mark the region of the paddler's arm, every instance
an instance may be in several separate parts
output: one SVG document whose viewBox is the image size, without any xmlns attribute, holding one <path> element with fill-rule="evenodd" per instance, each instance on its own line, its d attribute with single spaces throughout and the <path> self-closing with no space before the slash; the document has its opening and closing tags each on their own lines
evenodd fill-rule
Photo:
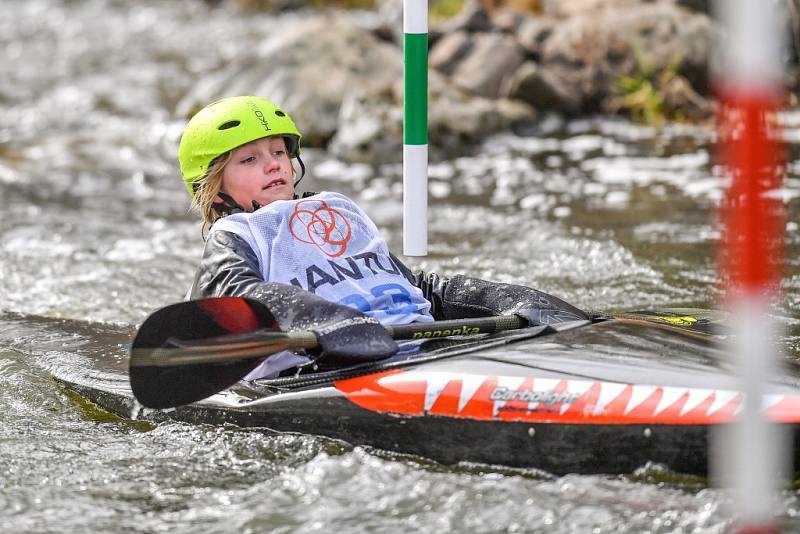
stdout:
<svg viewBox="0 0 800 534">
<path fill-rule="evenodd" d="M 250 290 L 264 281 L 260 273 L 259 262 L 253 250 L 245 240 L 234 233 L 223 231 L 217 231 L 211 233 L 206 240 L 202 258 L 194 279 L 190 293 L 190 299 L 225 296 L 244 296 Z"/>
<path fill-rule="evenodd" d="M 438 307 L 439 318 L 434 312 L 435 319 L 452 319 L 513 314 L 523 317 L 532 325 L 553 324 L 590 319 L 586 313 L 558 298 L 532 288 L 518 285 L 493 282 L 480 279 L 457 275 L 449 279 L 443 279 L 434 273 L 418 273 L 417 284 L 434 307 Z"/>
<path fill-rule="evenodd" d="M 589 318 L 586 313 L 558 298 L 529 287 L 494 282 L 458 275 L 448 279 L 442 278 L 435 273 L 414 273 L 393 255 L 392 258 L 411 283 L 422 290 L 423 294 L 432 304 L 431 313 L 436 320 L 445 320 L 513 314 L 521 316 L 533 325 L 546 324 L 555 324 L 578 320 L 585 320 Z"/>
<path fill-rule="evenodd" d="M 331 302 L 293 285 L 263 281 L 258 260 L 253 250 L 243 238 L 231 232 L 215 231 L 210 234 L 206 242 L 202 259 L 198 268 L 190 294 L 191 299 L 226 296 L 235 296 L 255 298 L 267 306 L 283 330 L 312 330 L 316 332 L 322 352 L 330 356 L 343 356 L 357 357 L 360 350 L 368 345 L 374 351 L 385 350 L 388 356 L 397 350 L 397 345 L 377 320 L 368 317 L 356 309 Z"/>
</svg>

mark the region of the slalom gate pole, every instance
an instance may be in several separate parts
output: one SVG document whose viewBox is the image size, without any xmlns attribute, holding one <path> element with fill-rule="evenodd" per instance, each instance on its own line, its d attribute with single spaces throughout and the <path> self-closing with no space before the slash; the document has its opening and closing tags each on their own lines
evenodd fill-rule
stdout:
<svg viewBox="0 0 800 534">
<path fill-rule="evenodd" d="M 780 61 L 782 42 L 777 2 L 758 0 L 716 0 L 716 16 L 723 23 L 722 64 L 716 80 L 721 112 L 718 123 L 719 155 L 731 181 L 721 207 L 724 224 L 720 263 L 726 286 L 726 303 L 734 322 L 734 342 L 731 349 L 744 399 L 744 407 L 736 423 L 727 429 L 718 429 L 715 437 L 713 473 L 715 479 L 736 489 L 735 513 L 738 517 L 732 531 L 740 534 L 775 533 L 779 531 L 774 515 L 775 495 L 781 484 L 779 473 L 786 474 L 786 441 L 779 426 L 768 421 L 764 413 L 769 399 L 769 377 L 777 367 L 779 357 L 775 339 L 778 330 L 769 317 L 770 305 L 780 284 L 782 241 L 785 226 L 781 203 L 773 193 L 781 186 L 782 170 L 779 159 L 777 115 L 782 98 Z"/>
<path fill-rule="evenodd" d="M 427 229 L 428 135 L 427 121 L 428 79 L 428 0 L 403 0 L 404 18 L 404 91 L 403 160 L 403 253 L 407 256 L 427 256 Z"/>
</svg>

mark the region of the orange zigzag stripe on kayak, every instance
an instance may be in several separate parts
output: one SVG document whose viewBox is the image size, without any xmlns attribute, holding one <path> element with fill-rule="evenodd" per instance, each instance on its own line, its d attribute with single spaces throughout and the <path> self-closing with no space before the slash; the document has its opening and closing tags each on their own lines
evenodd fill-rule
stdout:
<svg viewBox="0 0 800 534">
<path fill-rule="evenodd" d="M 622 384 L 608 382 L 511 376 L 489 376 L 455 373 L 393 370 L 339 381 L 334 384 L 352 402 L 371 411 L 415 416 L 432 415 L 467 419 L 570 424 L 635 424 L 702 425 L 731 422 L 742 408 L 742 396 L 736 391 L 680 387 Z M 761 404 L 772 421 L 789 423 L 800 423 L 800 395 L 768 395 Z"/>
</svg>

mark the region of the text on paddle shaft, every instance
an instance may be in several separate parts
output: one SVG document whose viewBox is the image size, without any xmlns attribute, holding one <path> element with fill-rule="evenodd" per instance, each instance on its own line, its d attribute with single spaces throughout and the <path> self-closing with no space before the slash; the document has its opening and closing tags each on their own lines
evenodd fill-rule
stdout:
<svg viewBox="0 0 800 534">
<path fill-rule="evenodd" d="M 462 327 L 451 329 L 435 330 L 431 330 L 423 332 L 418 332 L 413 334 L 412 339 L 417 339 L 437 337 L 443 337 L 459 335 L 474 335 L 480 333 L 480 328 L 474 327 L 462 326 Z"/>
</svg>

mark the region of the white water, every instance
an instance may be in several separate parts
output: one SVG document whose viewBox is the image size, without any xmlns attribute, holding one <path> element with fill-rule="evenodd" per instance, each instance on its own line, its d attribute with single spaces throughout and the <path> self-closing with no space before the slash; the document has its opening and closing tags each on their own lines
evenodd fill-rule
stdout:
<svg viewBox="0 0 800 534">
<path fill-rule="evenodd" d="M 673 478 L 651 465 L 635 476 L 553 476 L 481 466 L 442 467 L 419 459 L 394 458 L 314 438 L 179 424 L 153 425 L 111 418 L 83 406 L 50 381 L 48 370 L 81 364 L 69 358 L 71 344 L 89 338 L 94 351 L 110 350 L 124 367 L 124 350 L 117 346 L 151 310 L 183 298 L 202 248 L 199 224 L 191 214 L 174 158 L 182 121 L 174 104 L 196 78 L 252 43 L 271 19 L 190 1 L 125 3 L 108 0 L 73 2 L 6 0 L 0 26 L 0 191 L 3 203 L 0 225 L 0 310 L 23 315 L 0 315 L 0 522 L 3 532 L 229 532 L 302 532 L 340 530 L 344 532 L 722 532 L 730 519 L 723 510 L 729 496 L 688 478 Z M 710 132 L 702 127 L 671 126 L 660 132 L 621 120 L 591 119 L 572 121 L 542 137 L 497 136 L 456 160 L 431 163 L 430 257 L 407 261 L 412 267 L 532 285 L 587 309 L 657 306 L 708 307 L 716 302 L 714 245 L 719 233 L 711 214 L 722 187 L 709 150 Z M 346 165 L 317 150 L 306 150 L 308 190 L 335 189 L 356 197 L 388 236 L 394 250 L 401 251 L 400 165 Z M 792 156 L 784 197 L 789 214 L 787 266 L 779 312 L 789 331 L 781 346 L 795 358 L 800 350 L 800 272 L 797 228 L 800 187 L 800 114 L 784 114 Z M 779 506 L 789 529 L 800 529 L 798 493 L 786 490 Z M 106 323 L 63 330 L 34 318 L 35 314 Z"/>
</svg>

